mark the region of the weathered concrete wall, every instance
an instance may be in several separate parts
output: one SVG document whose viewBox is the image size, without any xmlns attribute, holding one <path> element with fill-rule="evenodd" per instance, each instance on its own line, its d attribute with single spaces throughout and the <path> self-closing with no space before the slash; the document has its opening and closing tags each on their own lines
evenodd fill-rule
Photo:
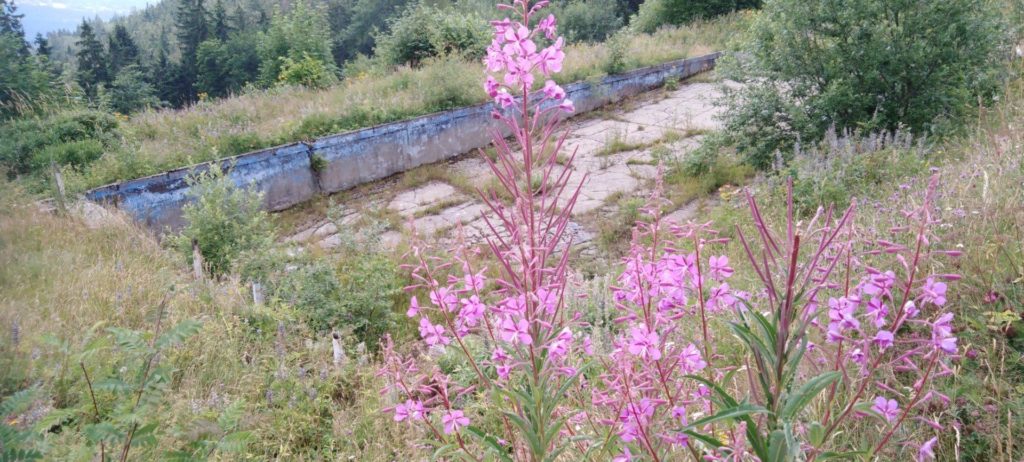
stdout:
<svg viewBox="0 0 1024 462">
<path fill-rule="evenodd" d="M 256 189 L 264 194 L 266 208 L 273 211 L 282 210 L 309 200 L 320 194 L 338 192 L 423 165 L 435 162 L 489 145 L 491 128 L 500 128 L 491 116 L 493 104 L 486 103 L 350 132 L 323 137 L 311 143 L 297 143 L 253 152 L 218 161 L 237 185 Z M 181 209 L 187 203 L 190 186 L 187 179 L 190 174 L 208 169 L 212 163 L 204 163 L 151 176 L 97 188 L 85 194 L 92 201 L 115 204 L 139 221 L 156 230 L 176 229 L 183 225 Z M 566 86 L 568 97 L 573 100 L 578 114 L 592 110 L 614 101 L 656 88 L 671 78 L 682 79 L 712 68 L 720 52 L 699 57 L 671 62 L 604 78 L 598 83 L 580 82 Z M 326 167 L 314 172 L 314 157 Z"/>
</svg>

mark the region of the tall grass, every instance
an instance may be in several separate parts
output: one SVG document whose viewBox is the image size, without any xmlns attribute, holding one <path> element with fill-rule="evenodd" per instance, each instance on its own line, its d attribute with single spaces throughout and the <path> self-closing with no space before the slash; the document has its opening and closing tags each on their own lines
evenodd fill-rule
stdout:
<svg viewBox="0 0 1024 462">
<path fill-rule="evenodd" d="M 122 149 L 111 152 L 73 178 L 75 185 L 82 189 L 196 163 L 231 156 L 252 150 L 400 120 L 466 105 L 484 102 L 487 98 L 478 81 L 484 70 L 481 63 L 442 57 L 417 68 L 401 67 L 384 71 L 372 67 L 349 76 L 336 86 L 322 90 L 293 87 L 251 90 L 237 96 L 200 103 L 182 110 L 147 111 L 133 116 L 124 125 L 126 136 Z M 682 27 L 663 29 L 652 35 L 623 32 L 625 39 L 617 42 L 626 70 L 704 54 L 726 48 L 749 19 L 749 13 L 739 13 Z M 557 78 L 562 83 L 599 78 L 605 74 L 612 50 L 608 44 L 574 44 L 567 47 L 563 73 Z"/>
</svg>

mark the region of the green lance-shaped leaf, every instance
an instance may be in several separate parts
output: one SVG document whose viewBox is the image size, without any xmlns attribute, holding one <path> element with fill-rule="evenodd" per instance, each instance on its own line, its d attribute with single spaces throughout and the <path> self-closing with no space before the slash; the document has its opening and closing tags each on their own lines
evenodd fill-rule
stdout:
<svg viewBox="0 0 1024 462">
<path fill-rule="evenodd" d="M 743 403 L 734 407 L 726 408 L 713 415 L 694 421 L 687 426 L 684 430 L 691 430 L 703 426 L 725 420 L 741 420 L 745 417 L 756 414 L 766 414 L 771 412 L 763 407 L 747 403 Z"/>
<path fill-rule="evenodd" d="M 794 417 L 804 409 L 823 389 L 837 380 L 841 377 L 841 373 L 837 371 L 831 371 L 822 374 L 808 381 L 797 390 L 786 398 L 779 417 L 784 421 L 788 421 Z"/>
</svg>

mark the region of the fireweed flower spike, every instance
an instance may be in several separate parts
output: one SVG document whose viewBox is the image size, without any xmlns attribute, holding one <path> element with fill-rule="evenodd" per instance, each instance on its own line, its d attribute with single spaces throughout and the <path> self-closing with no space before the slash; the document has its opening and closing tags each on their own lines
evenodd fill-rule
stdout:
<svg viewBox="0 0 1024 462">
<path fill-rule="evenodd" d="M 428 359 L 442 350 L 462 355 L 475 377 L 460 384 L 433 365 L 421 372 L 411 360 L 402 359 L 391 345 L 385 348 L 384 376 L 390 378 L 386 393 L 399 405 L 388 409 L 399 422 L 425 425 L 432 436 L 474 460 L 483 459 L 486 452 L 497 452 L 516 460 L 545 460 L 548 454 L 569 450 L 586 451 L 582 442 L 573 439 L 575 428 L 567 425 L 566 418 L 582 424 L 593 421 L 577 406 L 590 398 L 580 394 L 585 387 L 581 376 L 589 359 L 578 334 L 582 329 L 577 313 L 568 312 L 564 294 L 569 282 L 567 250 L 573 243 L 566 232 L 581 183 L 570 182 L 572 155 L 564 168 L 558 155 L 568 134 L 561 130 L 562 112 L 572 112 L 574 108 L 564 89 L 555 83 L 552 75 L 562 70 L 564 40 L 558 36 L 555 16 L 541 14 L 547 2 L 516 1 L 498 6 L 510 17 L 491 23 L 495 34 L 483 61 L 488 73 L 482 86 L 494 102 L 493 116 L 512 134 L 510 144 L 500 129 L 493 132 L 497 158 L 484 157 L 504 192 L 480 195 L 490 211 L 484 215 L 488 232 L 481 240 L 498 267 L 492 273 L 475 266 L 481 250 L 468 244 L 462 235 L 451 248 L 437 249 L 416 237 L 404 266 L 416 283 L 406 289 L 431 302 L 423 305 L 413 296 L 407 315 L 418 319 L 423 349 L 429 350 Z M 503 428 L 497 435 L 486 435 L 472 425 L 476 419 L 462 405 L 485 392 L 506 397 L 496 401 Z M 422 398 L 422 420 L 411 419 L 410 402 Z M 488 354 L 477 354 L 480 345 Z"/>
</svg>

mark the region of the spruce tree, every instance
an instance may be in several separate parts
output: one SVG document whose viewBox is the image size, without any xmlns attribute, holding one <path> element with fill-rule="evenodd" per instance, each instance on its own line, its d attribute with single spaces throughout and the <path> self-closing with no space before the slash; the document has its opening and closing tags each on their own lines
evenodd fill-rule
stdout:
<svg viewBox="0 0 1024 462">
<path fill-rule="evenodd" d="M 246 15 L 245 11 L 240 5 L 236 5 L 233 13 L 229 21 L 230 26 L 232 29 L 241 31 L 246 30 L 249 26 L 249 22 Z"/>
<path fill-rule="evenodd" d="M 0 34 L 14 37 L 21 41 L 22 45 L 18 53 L 26 57 L 29 53 L 28 43 L 24 39 L 24 31 L 21 21 L 24 15 L 17 13 L 17 7 L 13 0 L 0 0 Z"/>
<path fill-rule="evenodd" d="M 52 51 L 48 41 L 41 33 L 37 33 L 34 42 L 36 45 L 36 51 L 39 56 L 44 56 L 49 57 Z"/>
<path fill-rule="evenodd" d="M 195 101 L 196 95 L 195 85 L 197 73 L 197 53 L 200 44 L 209 38 L 209 26 L 203 0 L 182 0 L 179 6 L 176 20 L 177 34 L 181 55 L 180 65 L 176 84 L 183 102 Z"/>
<path fill-rule="evenodd" d="M 84 20 L 79 29 L 78 51 L 76 53 L 77 67 L 76 80 L 85 92 L 87 96 L 92 97 L 96 95 L 97 87 L 110 81 L 107 65 L 107 57 L 102 44 L 97 38 L 91 25 Z"/>
<path fill-rule="evenodd" d="M 178 71 L 176 66 L 169 60 L 169 46 L 166 29 L 162 28 L 157 48 L 157 55 L 154 63 L 150 70 L 149 81 L 154 83 L 156 90 L 156 96 L 161 100 L 172 104 L 176 106 L 180 104 L 183 99 L 177 88 L 177 79 Z"/>
<path fill-rule="evenodd" d="M 231 31 L 231 27 L 227 13 L 222 0 L 216 0 L 212 13 L 212 32 L 214 37 L 223 42 L 227 40 Z"/>
<path fill-rule="evenodd" d="M 113 78 L 117 76 L 121 69 L 127 66 L 139 64 L 139 47 L 130 35 L 126 27 L 121 24 L 116 24 L 108 41 L 108 45 L 110 58 L 110 73 Z"/>
</svg>

